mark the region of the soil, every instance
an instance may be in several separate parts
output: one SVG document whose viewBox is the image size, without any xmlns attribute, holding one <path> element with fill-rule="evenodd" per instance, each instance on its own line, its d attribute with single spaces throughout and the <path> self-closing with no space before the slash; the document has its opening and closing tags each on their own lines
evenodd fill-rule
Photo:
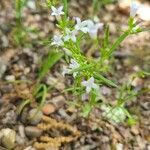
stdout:
<svg viewBox="0 0 150 150">
<path fill-rule="evenodd" d="M 55 18 L 50 15 L 50 10 L 45 7 L 42 1 L 37 2 L 35 6 L 34 0 L 24 8 L 22 22 L 25 28 L 36 29 L 35 32 L 29 32 L 27 37 L 22 41 L 22 45 L 17 45 L 13 35 L 16 27 L 15 10 L 15 6 L 14 1 L 6 0 L 1 0 L 0 3 L 0 150 L 6 150 L 10 149 L 15 150 L 34 150 L 34 144 L 39 141 L 40 143 L 42 135 L 52 137 L 56 141 L 50 140 L 49 148 L 45 150 L 55 150 L 59 149 L 66 150 L 150 150 L 150 93 L 148 92 L 141 94 L 133 101 L 129 102 L 126 106 L 131 113 L 139 118 L 136 125 L 130 126 L 126 123 L 116 124 L 111 124 L 108 120 L 103 118 L 100 108 L 95 108 L 87 119 L 83 118 L 80 114 L 80 110 L 72 106 L 70 100 L 74 98 L 73 95 L 61 92 L 71 84 L 73 78 L 69 77 L 64 78 L 61 74 L 62 65 L 66 63 L 62 58 L 49 72 L 42 82 L 53 87 L 48 94 L 46 103 L 42 109 L 37 112 L 37 116 L 32 120 L 28 119 L 36 110 L 38 103 L 33 96 L 32 89 L 35 84 L 40 66 L 40 62 L 45 59 L 50 47 L 44 44 L 46 41 L 51 39 L 52 35 L 57 32 Z M 112 73 L 109 75 L 120 84 L 125 81 L 128 82 L 129 78 L 135 71 L 142 70 L 150 70 L 150 36 L 149 32 L 145 32 L 128 37 L 120 46 L 114 54 L 114 58 Z M 113 42 L 127 25 L 127 23 L 129 12 L 129 2 L 125 6 L 123 0 L 118 3 L 108 4 L 100 8 L 96 13 L 101 22 L 110 24 L 110 35 Z M 91 1 L 83 0 L 69 0 L 69 12 L 70 17 L 78 16 L 85 19 L 93 17 L 93 9 Z M 150 81 L 148 77 L 143 78 L 139 77 L 133 83 L 134 88 L 141 89 L 150 89 Z M 109 87 L 103 86 L 104 91 L 103 96 L 112 104 L 116 102 L 115 98 L 117 93 L 116 90 Z M 149 28 L 150 20 L 143 19 L 141 14 L 137 15 L 138 20 L 144 26 Z M 88 56 L 96 56 L 96 53 L 91 52 L 92 47 L 89 45 L 85 47 L 83 43 L 83 48 Z M 18 113 L 20 104 L 29 98 L 32 102 L 24 107 L 20 114 Z M 142 1 L 142 4 L 150 8 L 150 1 Z M 52 120 L 45 121 L 43 116 L 47 116 Z M 45 127 L 38 127 L 41 123 L 46 124 Z M 63 142 L 59 145 L 58 139 Z M 3 135 L 2 137 L 3 132 L 10 133 Z"/>
</svg>

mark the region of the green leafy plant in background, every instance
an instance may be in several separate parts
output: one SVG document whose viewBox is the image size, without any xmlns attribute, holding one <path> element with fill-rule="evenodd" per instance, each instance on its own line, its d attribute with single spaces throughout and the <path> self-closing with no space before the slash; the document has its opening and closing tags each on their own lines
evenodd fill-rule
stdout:
<svg viewBox="0 0 150 150">
<path fill-rule="evenodd" d="M 13 33 L 12 33 L 14 41 L 15 41 L 16 45 L 25 45 L 23 44 L 27 42 L 24 41 L 27 41 L 27 32 L 25 27 L 23 26 L 22 21 L 22 11 L 25 6 L 27 1 L 25 0 L 15 0 L 15 11 L 16 15 L 15 13 L 16 19 L 16 25 L 14 29 L 13 28 Z"/>
<path fill-rule="evenodd" d="M 26 28 L 23 24 L 22 12 L 24 7 L 25 8 L 26 7 L 28 0 L 15 0 L 15 13 L 16 23 L 14 28 L 12 32 L 12 34 L 13 40 L 16 46 L 27 46 L 31 45 L 29 43 L 30 40 L 29 33 L 33 33 L 37 34 L 38 32 L 38 30 L 33 28 L 27 27 Z"/>
</svg>

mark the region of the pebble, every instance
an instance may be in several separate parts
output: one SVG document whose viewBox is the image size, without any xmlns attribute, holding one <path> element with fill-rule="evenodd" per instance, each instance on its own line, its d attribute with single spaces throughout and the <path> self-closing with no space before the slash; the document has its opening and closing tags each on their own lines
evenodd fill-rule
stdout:
<svg viewBox="0 0 150 150">
<path fill-rule="evenodd" d="M 22 138 L 21 136 L 17 135 L 16 136 L 16 143 L 20 145 L 25 144 L 26 140 L 26 138 Z"/>
<path fill-rule="evenodd" d="M 16 132 L 14 130 L 7 128 L 6 129 L 2 129 L 0 132 L 1 133 L 0 138 L 1 136 L 1 142 L 4 147 L 8 149 L 10 149 L 14 148 L 16 139 Z"/>
<path fill-rule="evenodd" d="M 116 150 L 123 150 L 123 144 L 119 143 L 117 144 L 116 145 Z"/>
<path fill-rule="evenodd" d="M 137 126 L 132 126 L 131 129 L 131 133 L 135 134 L 133 135 L 138 135 L 139 133 L 139 127 Z"/>
<path fill-rule="evenodd" d="M 25 130 L 23 125 L 19 125 L 18 127 L 19 135 L 23 138 L 25 138 Z"/>
<path fill-rule="evenodd" d="M 37 124 L 42 120 L 43 114 L 39 109 L 38 111 L 35 107 L 33 110 L 32 108 L 29 112 L 29 120 L 32 125 L 36 125 Z M 35 113 L 36 113 L 36 114 L 35 115 Z M 33 119 L 30 119 L 31 118 Z"/>
<path fill-rule="evenodd" d="M 62 80 L 55 78 L 51 76 L 47 78 L 46 83 L 49 85 L 53 86 L 58 90 L 64 90 L 65 88 L 65 86 L 63 82 L 62 81 Z"/>
<path fill-rule="evenodd" d="M 0 57 L 0 79 L 2 77 L 5 72 L 7 68 L 7 67 L 3 59 Z"/>
<path fill-rule="evenodd" d="M 31 146 L 29 146 L 24 149 L 25 150 L 37 150 Z"/>
<path fill-rule="evenodd" d="M 55 112 L 56 111 L 56 107 L 52 104 L 45 104 L 42 109 L 43 114 L 48 115 Z"/>
<path fill-rule="evenodd" d="M 103 95 L 107 95 L 110 96 L 112 92 L 111 92 L 110 88 L 106 87 L 107 86 L 102 86 L 101 89 L 101 91 Z"/>
<path fill-rule="evenodd" d="M 34 138 L 39 137 L 42 135 L 42 130 L 39 129 L 39 128 L 32 126 L 27 126 L 26 128 L 25 126 L 25 131 L 26 135 L 30 138 Z"/>
<path fill-rule="evenodd" d="M 140 86 L 140 88 L 143 84 L 143 80 L 141 78 L 137 77 L 132 81 L 131 85 L 135 87 Z"/>
<path fill-rule="evenodd" d="M 101 144 L 100 149 L 101 150 L 111 150 L 110 144 Z"/>
<path fill-rule="evenodd" d="M 51 101 L 55 106 L 56 108 L 60 108 L 64 106 L 65 104 L 65 99 L 62 95 L 58 95 L 60 96 L 53 97 Z"/>
<path fill-rule="evenodd" d="M 8 81 L 15 81 L 15 76 L 13 75 L 8 75 L 4 78 Z"/>
<path fill-rule="evenodd" d="M 141 102 L 140 105 L 141 105 L 143 109 L 148 110 L 150 110 L 150 102 L 146 101 L 148 102 Z"/>
<path fill-rule="evenodd" d="M 15 124 L 17 119 L 17 114 L 13 111 L 15 110 L 9 110 L 11 111 L 7 112 L 5 118 L 2 119 L 3 124 Z"/>
<path fill-rule="evenodd" d="M 9 43 L 8 39 L 4 34 L 1 38 L 2 42 L 2 46 L 5 48 L 8 47 Z"/>
<path fill-rule="evenodd" d="M 5 148 L 0 146 L 0 150 L 8 150 Z"/>
</svg>

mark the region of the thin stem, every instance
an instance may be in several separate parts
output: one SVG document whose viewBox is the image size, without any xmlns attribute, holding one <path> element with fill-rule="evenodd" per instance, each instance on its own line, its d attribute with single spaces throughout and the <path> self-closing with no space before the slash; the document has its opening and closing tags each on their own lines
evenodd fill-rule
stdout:
<svg viewBox="0 0 150 150">
<path fill-rule="evenodd" d="M 64 8 L 65 16 L 65 21 L 67 19 L 68 13 L 68 4 L 67 0 L 62 0 L 64 4 Z"/>
<path fill-rule="evenodd" d="M 107 53 L 107 57 L 106 55 L 107 58 L 111 56 L 112 54 L 120 44 L 126 37 L 130 34 L 129 31 L 125 31 L 116 41 L 112 46 Z"/>
</svg>

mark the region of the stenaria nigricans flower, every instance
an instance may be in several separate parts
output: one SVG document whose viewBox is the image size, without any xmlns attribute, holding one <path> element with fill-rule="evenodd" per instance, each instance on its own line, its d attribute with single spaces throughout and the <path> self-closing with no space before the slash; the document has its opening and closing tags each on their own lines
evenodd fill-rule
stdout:
<svg viewBox="0 0 150 150">
<path fill-rule="evenodd" d="M 103 23 L 99 23 L 93 24 L 95 23 L 91 20 L 88 20 L 87 22 L 88 32 L 91 37 L 92 38 L 96 38 L 97 36 L 98 30 L 103 28 Z"/>
<path fill-rule="evenodd" d="M 56 16 L 58 16 L 59 18 L 59 16 L 64 14 L 65 13 L 61 10 L 63 10 L 63 6 L 58 7 L 60 8 L 56 8 L 53 6 L 51 7 L 52 11 L 51 15 Z"/>
<path fill-rule="evenodd" d="M 88 93 L 93 89 L 98 89 L 98 84 L 97 86 L 94 82 L 94 77 L 91 77 L 89 80 L 85 81 L 84 80 L 81 84 L 86 87 L 86 93 Z"/>
<path fill-rule="evenodd" d="M 68 68 L 67 67 L 63 67 L 63 71 L 62 74 L 64 77 L 65 74 L 69 74 L 69 72 L 80 67 L 80 65 L 73 59 L 71 59 L 71 62 Z M 77 73 L 78 72 L 74 72 L 73 75 L 73 77 L 76 77 Z"/>
<path fill-rule="evenodd" d="M 62 40 L 62 35 L 54 35 L 53 42 L 52 41 L 51 45 L 62 46 L 64 44 Z"/>
<path fill-rule="evenodd" d="M 76 36 L 75 36 L 77 32 L 74 30 L 72 30 L 72 31 L 67 28 L 66 29 L 66 35 L 64 37 L 64 41 L 73 40 L 71 41 L 76 42 Z"/>
<path fill-rule="evenodd" d="M 72 69 L 76 69 L 80 67 L 79 63 L 78 63 L 73 59 L 71 59 L 71 62 L 69 66 L 69 69 L 74 70 Z M 73 77 L 76 77 L 77 73 L 78 72 L 74 72 L 73 75 Z"/>
<path fill-rule="evenodd" d="M 139 9 L 139 5 L 136 3 L 132 2 L 130 8 L 130 17 L 133 17 L 134 18 L 136 14 L 138 9 Z"/>
<path fill-rule="evenodd" d="M 88 29 L 86 21 L 80 21 L 82 20 L 78 17 L 76 17 L 77 24 L 75 26 L 75 30 L 79 31 L 79 30 L 83 32 L 83 33 L 87 33 L 88 31 Z"/>
</svg>

